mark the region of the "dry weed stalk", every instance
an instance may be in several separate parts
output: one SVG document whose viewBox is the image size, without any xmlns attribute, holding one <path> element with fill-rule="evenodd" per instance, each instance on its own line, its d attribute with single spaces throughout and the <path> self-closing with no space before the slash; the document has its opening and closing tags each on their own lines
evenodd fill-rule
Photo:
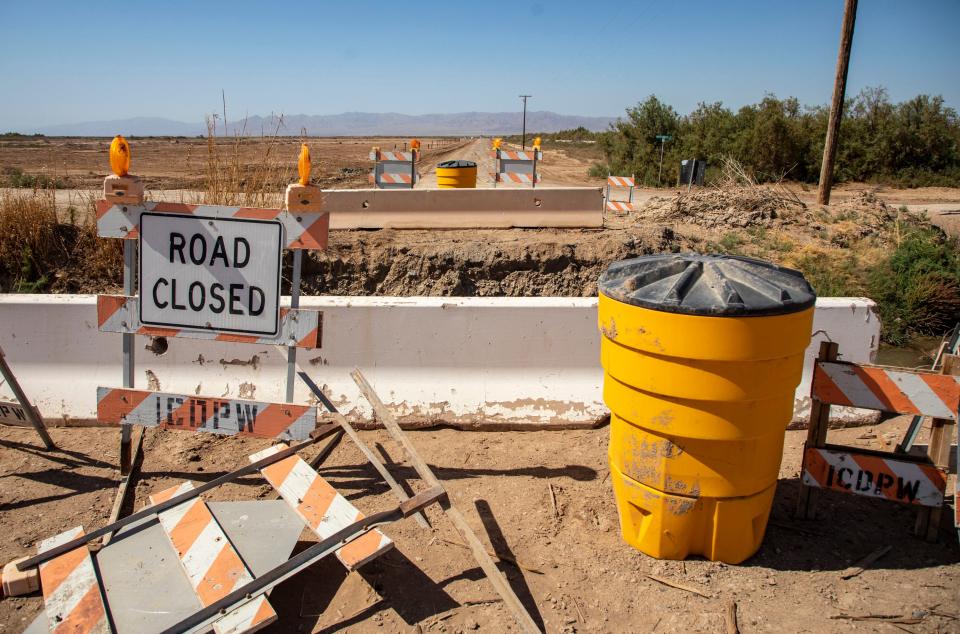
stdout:
<svg viewBox="0 0 960 634">
<path fill-rule="evenodd" d="M 228 135 L 228 130 L 224 126 L 224 135 L 217 137 L 216 117 L 207 118 L 207 154 L 205 184 L 200 201 L 207 204 L 258 207 L 274 206 L 278 201 L 284 186 L 290 179 L 292 162 L 274 160 L 279 140 L 279 134 L 283 124 L 283 117 L 278 117 L 272 132 L 256 140 L 246 135 L 246 119 L 232 139 Z M 250 164 L 243 158 L 253 148 L 259 153 Z"/>
</svg>

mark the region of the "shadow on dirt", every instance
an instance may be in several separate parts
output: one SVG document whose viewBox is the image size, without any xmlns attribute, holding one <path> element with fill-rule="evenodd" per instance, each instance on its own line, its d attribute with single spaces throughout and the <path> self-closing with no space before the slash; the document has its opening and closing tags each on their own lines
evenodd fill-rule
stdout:
<svg viewBox="0 0 960 634">
<path fill-rule="evenodd" d="M 893 548 L 870 566 L 870 570 L 920 569 L 947 565 L 960 562 L 960 549 L 957 542 L 957 534 L 950 523 L 953 502 L 948 499 L 937 543 L 928 543 L 912 534 L 918 507 L 830 491 L 819 491 L 815 520 L 794 519 L 794 513 L 800 489 L 799 478 L 780 479 L 764 542 L 758 553 L 742 565 L 784 571 L 842 571 L 855 566 L 867 556 L 888 546 Z"/>
</svg>

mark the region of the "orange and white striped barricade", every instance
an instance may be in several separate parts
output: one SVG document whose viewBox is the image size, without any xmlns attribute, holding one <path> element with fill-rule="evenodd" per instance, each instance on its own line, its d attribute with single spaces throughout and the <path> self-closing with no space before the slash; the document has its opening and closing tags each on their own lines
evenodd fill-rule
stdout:
<svg viewBox="0 0 960 634">
<path fill-rule="evenodd" d="M 837 361 L 837 343 L 823 342 L 815 364 L 811 388 L 811 417 L 803 457 L 797 516 L 812 520 L 816 512 L 814 489 L 825 489 L 888 500 L 919 507 L 920 513 L 915 531 L 920 536 L 931 541 L 936 539 L 946 492 L 951 431 L 955 431 L 960 410 L 960 364 L 954 356 L 946 357 L 942 374 L 900 368 L 864 365 Z M 897 414 L 913 414 L 930 417 L 934 423 L 927 455 L 884 452 L 826 443 L 830 405 L 870 409 Z"/>
<path fill-rule="evenodd" d="M 110 634 L 111 630 L 102 591 L 88 546 L 84 543 L 39 565 L 39 574 L 46 615 L 51 634 L 64 634 L 78 632 L 93 634 Z M 52 538 L 46 539 L 39 544 L 38 551 L 41 554 L 83 535 L 83 527 L 76 527 Z"/>
<path fill-rule="evenodd" d="M 394 543 L 375 527 L 402 519 L 446 498 L 439 485 L 406 500 L 395 508 L 365 517 L 295 453 L 334 433 L 339 427 L 335 422 L 315 431 L 310 440 L 290 447 L 278 445 L 251 456 L 251 464 L 198 486 L 189 481 L 151 494 L 148 505 L 130 516 L 85 535 L 81 526 L 40 543 L 37 555 L 16 562 L 21 572 L 38 566 L 46 613 L 37 620 L 54 633 L 81 632 L 101 633 L 157 631 L 164 634 L 213 631 L 217 634 L 253 633 L 278 619 L 267 595 L 274 587 L 326 556 L 334 553 L 351 571 L 390 549 Z M 245 501 L 206 503 L 201 494 L 258 471 L 274 486 L 284 501 Z M 319 543 L 290 557 L 305 525 L 321 537 Z M 88 548 L 88 543 L 109 532 L 118 536 L 94 554 Z M 28 631 L 39 631 L 36 622 Z M 142 593 L 149 586 L 149 597 Z"/>
<path fill-rule="evenodd" d="M 605 193 L 605 210 L 608 211 L 624 213 L 631 211 L 635 181 L 634 177 L 628 176 L 612 176 L 608 176 Z M 627 190 L 627 200 L 625 201 L 612 199 L 612 189 L 623 190 Z"/>
<path fill-rule="evenodd" d="M 351 524 L 363 519 L 364 515 L 353 506 L 300 457 L 294 454 L 261 469 L 261 473 L 313 532 L 322 540 Z M 351 571 L 393 548 L 393 542 L 379 531 L 374 530 L 336 551 L 337 558 Z M 248 457 L 253 463 L 278 453 L 283 447 L 276 445 Z"/>
<path fill-rule="evenodd" d="M 303 249 L 319 250 L 327 247 L 329 214 L 323 211 L 321 189 L 309 183 L 311 166 L 308 148 L 303 144 L 298 164 L 300 183 L 288 185 L 281 209 L 144 201 L 142 182 L 127 173 L 130 149 L 120 136 L 111 145 L 111 166 L 115 173 L 104 181 L 104 199 L 96 203 L 97 236 L 124 240 L 124 294 L 98 296 L 98 324 L 101 331 L 123 334 L 123 388 L 101 387 L 98 391 L 98 414 L 103 422 L 122 425 L 120 472 L 128 475 L 132 465 L 130 425 L 139 425 L 301 440 L 316 425 L 316 408 L 292 404 L 297 349 L 321 347 L 322 313 L 298 308 Z M 227 398 L 162 393 L 134 389 L 134 340 L 136 336 L 189 338 L 258 345 L 275 345 L 287 348 L 288 365 L 285 403 L 265 403 Z M 284 249 L 292 252 L 291 307 L 279 306 Z"/>
<path fill-rule="evenodd" d="M 419 180 L 416 165 L 419 158 L 419 149 L 414 149 L 407 151 L 383 151 L 376 147 L 369 153 L 370 160 L 374 161 L 374 169 L 369 179 L 377 189 L 412 189 Z"/>
<path fill-rule="evenodd" d="M 535 148 L 528 150 L 515 151 L 498 148 L 491 151 L 490 156 L 495 160 L 495 170 L 493 174 L 494 186 L 503 185 L 528 185 L 534 189 L 540 181 L 540 176 L 537 170 L 537 163 L 542 160 L 542 150 Z"/>
</svg>

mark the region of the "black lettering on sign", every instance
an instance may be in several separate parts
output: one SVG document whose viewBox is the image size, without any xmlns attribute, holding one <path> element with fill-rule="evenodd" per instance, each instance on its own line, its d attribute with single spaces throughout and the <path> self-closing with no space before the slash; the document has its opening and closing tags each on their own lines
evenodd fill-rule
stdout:
<svg viewBox="0 0 960 634">
<path fill-rule="evenodd" d="M 186 263 L 183 252 L 186 243 L 186 239 L 182 234 L 175 232 L 170 232 L 170 240 L 169 259 L 170 263 L 174 263 L 174 251 L 178 253 L 181 265 Z"/>
<path fill-rule="evenodd" d="M 249 289 L 249 293 L 248 310 L 250 315 L 257 316 L 263 312 L 265 305 L 265 297 L 263 291 L 258 287 L 252 285 Z M 257 297 L 256 304 L 255 301 L 255 297 Z"/>
<path fill-rule="evenodd" d="M 165 301 L 161 301 L 158 295 L 158 290 L 161 284 L 169 286 L 169 282 L 164 277 L 160 277 L 154 285 L 152 297 L 153 297 L 154 305 L 158 308 L 165 308 L 169 303 Z"/>
<path fill-rule="evenodd" d="M 211 300 L 210 310 L 215 313 L 218 314 L 222 313 L 225 307 L 225 303 L 223 295 L 224 287 L 219 282 L 212 284 L 210 292 Z M 216 304 L 212 303 L 216 301 Z"/>
<path fill-rule="evenodd" d="M 14 408 L 13 412 L 15 416 L 18 420 L 25 421 L 26 419 L 24 410 L 22 408 Z"/>
<path fill-rule="evenodd" d="M 190 258 L 194 265 L 199 265 L 204 264 L 206 260 L 206 255 L 207 245 L 204 237 L 200 234 L 194 234 L 190 241 Z"/>
<path fill-rule="evenodd" d="M 206 422 L 207 418 L 207 401 L 203 399 L 193 399 L 196 403 L 198 411 L 198 419 L 195 427 L 205 427 Z"/>
<path fill-rule="evenodd" d="M 237 268 L 242 268 L 246 266 L 250 258 L 250 247 L 249 243 L 245 238 L 237 237 L 234 243 L 234 266 Z M 241 264 L 240 251 L 241 243 L 243 246 L 243 260 Z"/>
<path fill-rule="evenodd" d="M 206 297 L 206 290 L 202 283 L 198 281 L 194 281 L 189 287 L 188 300 L 191 309 L 196 312 L 199 312 L 203 309 Z M 198 289 L 199 293 L 196 292 Z"/>
<path fill-rule="evenodd" d="M 871 471 L 861 470 L 858 473 L 856 483 L 856 490 L 862 492 L 868 491 L 872 488 L 873 482 L 873 475 Z"/>
<path fill-rule="evenodd" d="M 242 301 L 239 293 L 243 286 L 242 284 L 229 284 L 229 310 L 230 314 L 240 315 L 243 314 L 242 307 L 238 308 L 237 305 Z"/>
<path fill-rule="evenodd" d="M 894 478 L 890 475 L 886 473 L 882 473 L 877 474 L 876 481 L 876 485 L 874 493 L 880 496 L 883 492 L 883 490 L 889 488 L 894 482 Z"/>
<path fill-rule="evenodd" d="M 10 412 L 9 408 L 7 407 L 8 406 L 0 405 L 0 416 L 1 414 L 4 418 L 5 417 L 9 416 Z"/>
<path fill-rule="evenodd" d="M 171 280 L 171 297 L 172 309 L 177 310 L 185 310 L 186 306 L 182 304 L 177 304 L 177 282 L 176 278 Z"/>
<path fill-rule="evenodd" d="M 221 418 L 225 421 L 229 420 L 230 416 L 230 402 L 229 401 L 214 405 L 214 410 L 213 429 L 219 429 Z"/>
<path fill-rule="evenodd" d="M 211 266 L 215 265 L 218 259 L 223 259 L 223 266 L 228 267 L 230 266 L 227 256 L 224 241 L 222 236 L 218 236 L 215 242 L 210 261 Z"/>
<path fill-rule="evenodd" d="M 897 498 L 902 500 L 905 496 L 911 503 L 916 499 L 921 482 L 919 480 L 915 480 L 907 482 L 902 477 L 898 477 L 896 495 Z"/>
<path fill-rule="evenodd" d="M 178 417 L 174 419 L 173 414 L 175 410 L 179 409 L 179 407 L 183 405 L 183 398 L 179 397 L 166 397 L 166 424 L 172 426 L 183 426 L 184 422 L 182 417 Z"/>
<path fill-rule="evenodd" d="M 253 432 L 255 422 L 258 412 L 258 407 L 254 405 L 236 403 L 236 410 L 238 422 L 238 431 L 244 431 L 244 427 L 246 426 L 248 432 Z"/>
<path fill-rule="evenodd" d="M 851 490 L 852 486 L 849 481 L 844 481 L 844 471 L 852 477 L 853 470 L 846 467 L 842 467 L 838 472 L 837 480 L 840 485 L 846 489 Z"/>
</svg>

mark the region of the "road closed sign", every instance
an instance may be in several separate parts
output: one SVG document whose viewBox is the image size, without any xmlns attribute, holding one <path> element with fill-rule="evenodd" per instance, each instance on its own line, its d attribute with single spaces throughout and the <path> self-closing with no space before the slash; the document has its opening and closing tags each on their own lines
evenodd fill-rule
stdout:
<svg viewBox="0 0 960 634">
<path fill-rule="evenodd" d="M 146 325 L 257 335 L 277 335 L 279 327 L 279 310 L 282 227 L 278 222 L 228 218 L 215 218 L 158 213 L 142 213 L 140 223 L 140 322 Z"/>
</svg>

